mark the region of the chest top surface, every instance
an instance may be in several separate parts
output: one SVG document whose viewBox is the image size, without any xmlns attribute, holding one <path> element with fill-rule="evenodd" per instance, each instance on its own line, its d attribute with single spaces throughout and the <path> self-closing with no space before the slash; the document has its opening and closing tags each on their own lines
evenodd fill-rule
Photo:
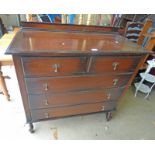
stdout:
<svg viewBox="0 0 155 155">
<path fill-rule="evenodd" d="M 148 52 L 135 43 L 133 43 L 127 39 L 120 35 L 112 33 L 101 33 L 77 32 L 55 32 L 40 30 L 20 30 L 16 35 L 8 49 L 7 48 L 6 54 L 19 55 L 36 55 L 38 54 L 55 56 L 59 55 L 63 55 L 67 54 L 74 55 L 82 54 L 101 55 L 112 53 L 116 54 L 119 53 L 140 54 L 144 54 Z"/>
</svg>

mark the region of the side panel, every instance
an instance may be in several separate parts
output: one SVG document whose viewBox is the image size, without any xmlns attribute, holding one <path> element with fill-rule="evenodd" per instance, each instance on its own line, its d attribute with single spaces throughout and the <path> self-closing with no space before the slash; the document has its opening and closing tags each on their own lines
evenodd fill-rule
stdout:
<svg viewBox="0 0 155 155">
<path fill-rule="evenodd" d="M 21 94 L 24 108 L 26 116 L 26 119 L 27 123 L 32 121 L 31 119 L 31 115 L 28 102 L 28 98 L 26 90 L 26 85 L 24 80 L 23 71 L 21 60 L 21 57 L 19 56 L 13 56 L 14 66 L 15 64 L 16 73 L 18 81 Z"/>
</svg>

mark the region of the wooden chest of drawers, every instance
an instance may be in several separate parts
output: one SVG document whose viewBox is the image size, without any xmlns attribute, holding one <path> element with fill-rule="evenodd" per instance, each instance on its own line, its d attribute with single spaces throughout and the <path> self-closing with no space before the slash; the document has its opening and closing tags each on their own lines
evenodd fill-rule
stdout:
<svg viewBox="0 0 155 155">
<path fill-rule="evenodd" d="M 18 33 L 7 51 L 7 54 L 12 54 L 15 66 L 20 88 L 27 121 L 30 125 L 30 131 L 33 132 L 33 122 L 61 117 L 98 112 L 106 112 L 106 116 L 107 120 L 110 120 L 112 115 L 112 111 L 116 109 L 118 100 L 122 95 L 131 83 L 139 68 L 143 62 L 147 53 L 137 45 L 130 42 L 121 36 L 113 33 L 105 34 L 78 32 L 80 33 L 70 32 L 54 32 L 45 30 L 31 29 L 32 30 L 23 29 Z"/>
</svg>

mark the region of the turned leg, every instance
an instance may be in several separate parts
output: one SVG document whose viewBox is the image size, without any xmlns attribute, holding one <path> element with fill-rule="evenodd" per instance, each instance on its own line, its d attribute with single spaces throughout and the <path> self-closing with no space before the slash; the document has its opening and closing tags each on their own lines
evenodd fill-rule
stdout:
<svg viewBox="0 0 155 155">
<path fill-rule="evenodd" d="M 112 112 L 110 111 L 108 112 L 106 112 L 106 120 L 109 121 L 112 119 Z"/>
<path fill-rule="evenodd" d="M 30 133 L 34 133 L 35 132 L 34 128 L 33 123 L 29 123 L 29 129 Z"/>
<path fill-rule="evenodd" d="M 8 92 L 4 78 L 1 70 L 0 71 L 0 83 L 3 94 L 5 95 L 8 101 L 10 101 L 10 96 Z"/>
</svg>

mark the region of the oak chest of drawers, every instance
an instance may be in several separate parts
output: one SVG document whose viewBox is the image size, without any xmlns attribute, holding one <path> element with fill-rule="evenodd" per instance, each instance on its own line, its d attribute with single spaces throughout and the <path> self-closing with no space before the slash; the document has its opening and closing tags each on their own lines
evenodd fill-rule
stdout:
<svg viewBox="0 0 155 155">
<path fill-rule="evenodd" d="M 112 111 L 116 110 L 118 101 L 131 83 L 139 68 L 143 62 L 147 53 L 139 46 L 129 41 L 120 35 L 113 33 L 108 33 L 68 32 L 57 32 L 35 29 L 22 29 L 16 36 L 7 51 L 7 55 L 12 53 L 18 79 L 27 121 L 30 125 L 30 131 L 33 132 L 33 122 L 37 122 L 42 120 L 53 119 L 61 117 L 100 112 L 105 112 L 107 120 L 110 120 L 112 116 Z"/>
</svg>

